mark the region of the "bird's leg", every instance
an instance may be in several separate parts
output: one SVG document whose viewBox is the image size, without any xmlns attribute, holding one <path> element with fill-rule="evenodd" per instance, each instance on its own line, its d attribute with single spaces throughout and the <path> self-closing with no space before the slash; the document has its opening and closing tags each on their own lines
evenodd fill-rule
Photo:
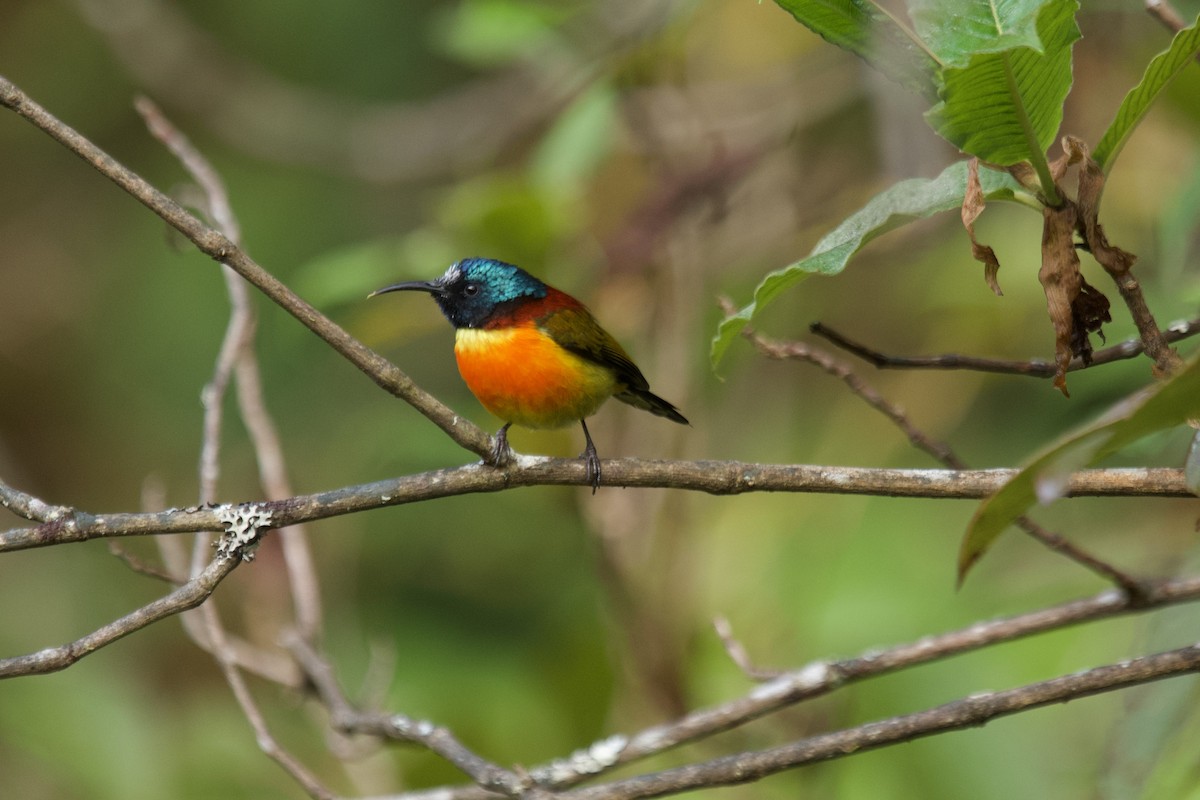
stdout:
<svg viewBox="0 0 1200 800">
<path fill-rule="evenodd" d="M 487 462 L 490 465 L 497 468 L 504 467 L 513 461 L 513 453 L 507 441 L 507 431 L 512 423 L 510 422 L 503 425 L 493 438 L 493 447 Z"/>
<path fill-rule="evenodd" d="M 601 466 L 598 454 L 591 438 L 585 420 L 580 420 L 585 435 L 586 445 L 584 452 L 580 455 L 586 460 L 586 467 L 587 477 L 592 487 L 593 496 L 600 485 L 601 473 Z"/>
</svg>

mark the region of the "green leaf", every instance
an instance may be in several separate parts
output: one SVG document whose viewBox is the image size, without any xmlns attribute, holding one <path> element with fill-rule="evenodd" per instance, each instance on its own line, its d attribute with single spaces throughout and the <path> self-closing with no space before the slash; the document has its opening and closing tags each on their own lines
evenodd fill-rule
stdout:
<svg viewBox="0 0 1200 800">
<path fill-rule="evenodd" d="M 972 566 L 1004 531 L 1037 502 L 1048 503 L 1063 495 L 1071 473 L 1090 466 L 1146 435 L 1177 426 L 1200 416 L 1200 355 L 1173 376 L 1127 398 L 1110 409 L 1096 421 L 1058 440 L 1025 465 L 1005 486 L 979 506 L 961 543 L 958 568 L 960 583 Z"/>
<path fill-rule="evenodd" d="M 792 15 L 797 21 L 831 43 L 857 55 L 891 79 L 916 92 L 932 98 L 935 94 L 931 75 L 938 65 L 919 41 L 876 3 L 869 0 L 776 0 L 777 4 Z"/>
<path fill-rule="evenodd" d="M 814 274 L 833 275 L 842 271 L 852 255 L 877 236 L 919 219 L 961 207 L 965 193 L 968 166 L 966 161 L 952 164 L 934 179 L 910 179 L 898 183 L 876 196 L 818 242 L 809 256 L 767 276 L 756 288 L 753 301 L 721 323 L 711 345 L 711 358 L 714 366 L 720 361 L 733 339 L 759 312 L 783 291 Z M 1022 188 L 1009 174 L 989 169 L 981 169 L 980 179 L 985 197 L 989 199 L 1011 199 Z"/>
<path fill-rule="evenodd" d="M 1147 67 L 1141 81 L 1125 97 L 1114 119 L 1096 147 L 1093 156 L 1103 171 L 1107 172 L 1111 162 L 1115 159 L 1131 133 L 1147 112 L 1160 93 L 1193 58 L 1200 49 L 1200 15 L 1195 23 L 1179 32 L 1174 38 L 1169 48 L 1156 56 Z"/>
<path fill-rule="evenodd" d="M 910 11 L 916 32 L 946 67 L 966 67 L 976 53 L 996 53 L 1021 47 L 1027 47 L 1040 51 L 1042 46 L 1037 30 L 1038 11 L 1047 0 L 912 0 Z"/>
<path fill-rule="evenodd" d="M 1062 106 L 1072 82 L 1071 47 L 1081 37 L 1074 16 L 1078 6 L 1077 0 L 1045 0 L 1041 4 L 1030 2 L 970 3 L 976 15 L 960 42 L 951 41 L 951 34 L 938 31 L 938 46 L 957 52 L 956 61 L 967 55 L 966 45 L 977 48 L 964 67 L 948 67 L 941 72 L 940 102 L 926 113 L 926 119 L 935 131 L 966 153 L 992 164 L 1007 166 L 1030 160 L 1038 169 L 1045 164 L 1045 152 L 1054 141 L 1062 119 Z M 990 43 L 979 40 L 982 23 L 979 15 L 985 6 L 994 6 L 993 38 Z M 1028 34 L 1030 16 L 1036 12 L 1036 38 Z M 1011 18 L 1000 18 L 1001 11 L 1012 14 Z"/>
</svg>

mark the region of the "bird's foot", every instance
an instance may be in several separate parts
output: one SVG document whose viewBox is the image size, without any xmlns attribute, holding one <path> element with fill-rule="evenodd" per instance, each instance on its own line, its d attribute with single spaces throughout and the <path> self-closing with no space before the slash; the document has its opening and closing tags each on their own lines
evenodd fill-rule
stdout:
<svg viewBox="0 0 1200 800">
<path fill-rule="evenodd" d="M 593 447 L 586 450 L 580 457 L 586 459 L 586 472 L 588 481 L 592 488 L 592 494 L 595 494 L 600 484 L 601 476 L 601 467 L 600 460 L 597 453 Z"/>
<path fill-rule="evenodd" d="M 485 463 L 496 468 L 502 468 L 509 465 L 515 460 L 513 452 L 507 440 L 507 431 L 512 423 L 507 423 L 494 435 L 492 449 Z"/>
<path fill-rule="evenodd" d="M 600 484 L 601 476 L 601 463 L 597 451 L 591 438 L 585 422 L 581 421 L 582 426 L 585 434 L 586 444 L 585 450 L 580 457 L 585 459 L 586 467 L 586 476 L 592 488 L 592 493 L 594 496 Z"/>
</svg>

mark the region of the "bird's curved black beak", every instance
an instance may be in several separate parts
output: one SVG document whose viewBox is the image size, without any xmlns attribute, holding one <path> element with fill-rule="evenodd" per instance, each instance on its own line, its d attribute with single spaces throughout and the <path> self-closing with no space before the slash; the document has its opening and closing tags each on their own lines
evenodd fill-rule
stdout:
<svg viewBox="0 0 1200 800">
<path fill-rule="evenodd" d="M 389 292 L 410 290 L 415 291 L 423 291 L 431 294 L 436 297 L 444 294 L 445 290 L 441 283 L 434 281 L 408 281 L 387 286 L 377 290 L 369 294 L 368 299 Z"/>
</svg>

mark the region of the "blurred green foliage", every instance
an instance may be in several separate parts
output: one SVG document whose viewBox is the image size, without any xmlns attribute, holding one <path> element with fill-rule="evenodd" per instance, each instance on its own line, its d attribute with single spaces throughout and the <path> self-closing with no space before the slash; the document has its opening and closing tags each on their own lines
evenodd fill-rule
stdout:
<svg viewBox="0 0 1200 800">
<path fill-rule="evenodd" d="M 391 279 L 435 276 L 463 255 L 504 257 L 583 298 L 695 427 L 686 430 L 606 407 L 590 426 L 602 454 L 900 466 L 934 466 L 832 378 L 797 365 L 767 362 L 736 341 L 716 378 L 707 364 L 719 293 L 746 298 L 763 274 L 795 260 L 854 209 L 897 179 L 934 176 L 956 156 L 852 56 L 834 50 L 772 5 L 719 0 L 702 4 L 475 2 L 236 3 L 12 0 L 0 6 L 0 73 L 160 188 L 180 190 L 184 173 L 144 130 L 130 100 L 147 92 L 200 147 L 225 177 L 252 256 L 464 415 L 495 428 L 457 378 L 449 331 L 433 306 L 365 303 L 366 293 Z M 1019 536 L 1002 539 L 962 592 L 954 592 L 955 552 L 974 503 L 803 496 L 711 497 L 652 491 L 544 487 L 388 509 L 311 526 L 327 616 L 326 643 L 348 692 L 357 697 L 377 664 L 387 671 L 381 706 L 450 726 L 469 746 L 501 763 L 537 764 L 607 735 L 666 720 L 679 709 L 643 672 L 652 655 L 688 708 L 714 704 L 749 690 L 709 627 L 723 614 L 760 664 L 785 666 L 862 651 L 1100 590 L 1097 580 Z M 0 289 L 0 475 L 35 496 L 97 512 L 136 509 L 157 485 L 167 506 L 195 502 L 201 388 L 208 379 L 228 311 L 217 267 L 165 233 L 162 223 L 27 123 L 0 115 Z M 0 683 L 0 794 L 23 798 L 300 797 L 302 792 L 262 755 L 215 665 L 169 620 L 104 649 L 63 673 Z M 800 338 L 815 319 L 895 353 L 961 352 L 1012 358 L 1049 356 L 1054 346 L 1036 276 L 1040 225 L 1025 209 L 994 208 L 976 226 L 1003 263 L 1004 299 L 990 294 L 956 220 L 927 220 L 868 245 L 847 272 L 782 296 L 757 322 L 770 335 Z M 1130 726 L 1124 695 L 1108 695 L 712 793 L 715 797 L 960 798 L 1140 796 L 1103 777 Z M 296 491 L 317 491 L 470 460 L 415 413 L 383 393 L 282 312 L 259 302 L 258 350 Z M 650 763 L 660 766 L 773 743 L 1119 659 L 1146 650 L 1150 620 L 1135 617 L 1007 645 L 859 686 Z M 1196 193 L 1199 69 L 1184 72 L 1124 148 L 1104 198 L 1109 238 L 1139 255 L 1138 273 L 1160 322 L 1195 314 L 1196 224 L 1175 200 Z M 960 373 L 859 373 L 975 466 L 1008 466 L 1149 380 L 1147 362 L 1131 361 L 1072 376 L 1071 401 L 1042 381 Z M 96 542 L 0 557 L 0 655 L 25 653 L 73 639 L 162 593 L 162 585 L 128 571 Z M 1134 3 L 1085 4 L 1064 131 L 1100 131 L 1169 35 Z M 1035 517 L 1132 571 L 1168 572 L 1192 549 L 1195 509 L 1187 503 L 1070 500 Z M 278 737 L 340 793 L 379 794 L 462 779 L 433 756 L 409 750 L 368 750 L 344 769 L 329 751 L 323 713 L 289 693 L 252 681 Z M 258 560 L 222 586 L 216 598 L 229 627 L 269 645 L 289 612 L 277 545 L 268 539 Z M 185 21 L 209 49 L 172 46 L 189 68 L 145 72 L 123 34 L 161 6 Z M 230 401 L 220 491 L 226 501 L 259 497 L 252 456 Z M 1168 731 L 1147 797 L 1166 797 L 1195 759 L 1182 738 L 1198 724 L 1190 712 Z M 520 451 L 575 456 L 582 444 L 573 431 L 512 434 Z M 359 113 L 387 122 L 418 115 L 437 135 L 377 143 Z M 1181 464 L 1186 438 L 1145 443 L 1142 463 Z M 419 151 L 423 170 L 374 170 L 389 152 Z M 279 99 L 298 86 L 323 102 L 296 118 Z M 489 94 L 495 80 L 532 75 L 523 93 Z M 534 120 L 502 139 L 488 138 L 524 113 Z M 1135 333 L 1119 309 L 1108 340 Z M 1195 640 L 1187 631 L 1154 643 L 1164 648 Z M 152 560 L 151 542 L 126 544 Z M 346 124 L 323 125 L 330 106 Z"/>
</svg>

